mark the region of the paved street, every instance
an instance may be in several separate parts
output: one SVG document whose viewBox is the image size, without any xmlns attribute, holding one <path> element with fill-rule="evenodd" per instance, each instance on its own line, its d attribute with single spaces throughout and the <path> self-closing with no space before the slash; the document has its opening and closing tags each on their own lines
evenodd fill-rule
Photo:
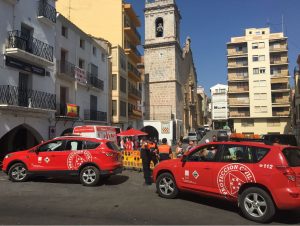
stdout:
<svg viewBox="0 0 300 226">
<path fill-rule="evenodd" d="M 105 183 L 97 187 L 85 187 L 78 183 L 76 179 L 37 179 L 34 181 L 23 183 L 13 183 L 7 180 L 6 175 L 0 173 L 0 198 L 1 202 L 0 209 L 0 224 L 109 224 L 255 224 L 240 216 L 235 206 L 227 202 L 188 194 L 182 194 L 178 199 L 170 200 L 162 199 L 156 194 L 154 185 L 147 187 L 143 185 L 142 173 L 126 170 L 121 176 L 115 176 Z M 280 212 L 273 223 L 278 224 L 292 223 L 296 224 L 300 224 L 300 211 L 296 212 Z"/>
</svg>

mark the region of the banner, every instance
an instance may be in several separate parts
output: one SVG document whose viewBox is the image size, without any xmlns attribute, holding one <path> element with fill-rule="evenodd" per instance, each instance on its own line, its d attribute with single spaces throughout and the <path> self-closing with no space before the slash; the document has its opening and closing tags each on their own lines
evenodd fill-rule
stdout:
<svg viewBox="0 0 300 226">
<path fill-rule="evenodd" d="M 74 104 L 67 104 L 67 114 L 65 114 L 69 117 L 78 117 L 78 106 Z"/>
<path fill-rule="evenodd" d="M 165 123 L 162 122 L 161 127 L 161 133 L 164 134 L 169 134 L 170 132 L 170 123 L 169 122 Z"/>
<path fill-rule="evenodd" d="M 75 70 L 74 68 L 75 74 L 75 78 L 78 82 L 86 84 L 87 82 L 87 78 L 84 70 L 80 68 L 75 66 Z"/>
</svg>

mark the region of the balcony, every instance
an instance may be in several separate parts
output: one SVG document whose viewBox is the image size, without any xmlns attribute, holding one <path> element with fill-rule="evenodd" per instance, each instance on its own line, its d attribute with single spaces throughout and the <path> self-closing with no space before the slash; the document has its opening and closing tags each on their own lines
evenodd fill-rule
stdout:
<svg viewBox="0 0 300 226">
<path fill-rule="evenodd" d="M 276 73 L 272 73 L 271 71 L 271 79 L 276 78 L 285 77 L 289 77 L 289 73 L 288 70 L 281 70 L 283 71 L 279 71 Z"/>
<path fill-rule="evenodd" d="M 93 121 L 105 122 L 106 124 L 107 120 L 107 112 L 98 111 L 89 109 L 85 109 L 87 110 L 84 110 L 84 120 Z"/>
<path fill-rule="evenodd" d="M 230 82 L 235 81 L 244 81 L 249 79 L 248 74 L 241 75 L 239 74 L 228 74 L 228 79 Z"/>
<path fill-rule="evenodd" d="M 141 80 L 141 75 L 137 68 L 132 65 L 132 64 L 128 62 L 128 75 L 132 77 L 134 80 L 139 81 Z"/>
<path fill-rule="evenodd" d="M 136 49 L 136 47 L 127 43 L 125 46 L 125 54 L 129 56 L 135 63 L 140 63 L 141 61 L 141 56 L 140 52 Z"/>
<path fill-rule="evenodd" d="M 129 96 L 137 100 L 140 100 L 142 97 L 141 91 L 134 87 L 135 86 L 129 85 L 128 88 L 128 92 Z"/>
<path fill-rule="evenodd" d="M 272 97 L 272 105 L 290 105 L 290 102 L 289 97 Z"/>
<path fill-rule="evenodd" d="M 18 58 L 30 63 L 32 63 L 44 66 L 53 66 L 53 47 L 35 38 L 26 36 L 27 35 L 22 34 L 22 32 L 17 30 L 12 31 L 8 32 L 8 44 L 6 48 L 6 55 Z"/>
<path fill-rule="evenodd" d="M 289 83 L 289 78 L 287 77 L 271 77 L 272 79 L 271 80 L 271 84 L 282 83 Z"/>
<path fill-rule="evenodd" d="M 273 65 L 277 65 L 288 64 L 288 58 L 287 57 L 283 57 L 283 58 L 278 59 L 280 58 L 271 58 L 270 60 L 270 64 Z"/>
<path fill-rule="evenodd" d="M 134 25 L 129 21 L 125 19 L 124 30 L 126 33 L 134 43 L 134 44 L 139 45 L 141 44 L 141 36 Z"/>
<path fill-rule="evenodd" d="M 143 118 L 142 117 L 142 113 L 139 109 L 138 111 L 135 106 L 130 104 L 128 106 L 128 113 L 129 117 L 139 119 Z"/>
<path fill-rule="evenodd" d="M 290 92 L 290 88 L 287 83 L 282 84 L 280 83 L 276 84 L 271 84 L 271 91 L 274 92 Z"/>
<path fill-rule="evenodd" d="M 248 86 L 242 87 L 235 87 L 229 86 L 228 94 L 229 93 L 242 93 L 249 92 L 249 88 Z"/>
<path fill-rule="evenodd" d="M 76 119 L 79 118 L 80 111 L 80 107 L 76 105 L 72 104 L 67 104 L 59 103 L 61 104 L 57 104 L 56 112 L 56 116 L 58 117 L 67 118 L 72 118 Z"/>
<path fill-rule="evenodd" d="M 3 105 L 17 106 L 22 107 L 36 109 L 43 109 L 56 110 L 56 95 L 54 94 L 34 90 L 30 89 L 23 89 L 19 87 L 7 85 L 0 85 L 0 104 Z"/>
<path fill-rule="evenodd" d="M 48 4 L 46 0 L 41 0 L 39 1 L 38 14 L 38 19 L 44 23 L 50 25 L 52 25 L 56 23 L 56 9 L 52 5 Z"/>
<path fill-rule="evenodd" d="M 249 98 L 240 99 L 234 98 L 229 98 L 229 105 L 249 105 L 250 103 L 250 102 Z"/>
<path fill-rule="evenodd" d="M 230 58 L 238 58 L 247 57 L 248 55 L 247 47 L 246 49 L 240 50 L 232 49 L 228 49 L 227 52 L 227 57 Z"/>
<path fill-rule="evenodd" d="M 228 62 L 228 68 L 239 68 L 248 67 L 248 62 Z"/>
<path fill-rule="evenodd" d="M 98 78 L 95 74 L 89 73 L 88 72 L 87 79 L 87 84 L 88 84 L 92 86 L 101 90 L 104 90 L 104 82 L 102 80 L 98 79 Z"/>
<path fill-rule="evenodd" d="M 271 44 L 269 50 L 271 53 L 276 52 L 284 52 L 288 51 L 287 46 L 288 45 L 273 46 Z"/>
<path fill-rule="evenodd" d="M 67 79 L 71 80 L 75 80 L 75 65 L 71 64 L 70 62 L 64 61 L 57 61 L 57 71 L 60 76 Z"/>
<path fill-rule="evenodd" d="M 287 110 L 283 111 L 274 111 L 273 109 L 272 116 L 288 117 L 290 116 L 290 111 Z"/>
<path fill-rule="evenodd" d="M 250 117 L 250 112 L 248 111 L 233 111 L 229 112 L 229 117 L 233 118 L 237 118 Z"/>
</svg>

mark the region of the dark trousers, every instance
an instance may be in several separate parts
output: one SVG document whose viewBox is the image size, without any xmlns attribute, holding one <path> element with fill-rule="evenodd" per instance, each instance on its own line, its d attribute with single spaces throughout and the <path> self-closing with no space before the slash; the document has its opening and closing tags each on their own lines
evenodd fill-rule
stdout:
<svg viewBox="0 0 300 226">
<path fill-rule="evenodd" d="M 151 161 L 153 162 L 154 166 L 158 163 L 158 160 L 156 155 L 153 151 L 151 154 Z"/>
<path fill-rule="evenodd" d="M 170 155 L 168 154 L 162 153 L 164 154 L 159 154 L 160 158 L 160 162 L 166 160 L 170 159 Z"/>
<path fill-rule="evenodd" d="M 146 184 L 151 184 L 152 182 L 151 173 L 150 164 L 151 158 L 151 154 L 149 149 L 141 149 L 141 154 L 143 170 L 145 181 Z"/>
</svg>

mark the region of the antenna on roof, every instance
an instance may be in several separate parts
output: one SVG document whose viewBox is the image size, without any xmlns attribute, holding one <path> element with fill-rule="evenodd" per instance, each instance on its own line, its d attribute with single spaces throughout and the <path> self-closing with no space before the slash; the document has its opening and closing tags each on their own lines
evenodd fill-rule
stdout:
<svg viewBox="0 0 300 226">
<path fill-rule="evenodd" d="M 282 33 L 284 33 L 284 15 L 282 13 Z"/>
</svg>

